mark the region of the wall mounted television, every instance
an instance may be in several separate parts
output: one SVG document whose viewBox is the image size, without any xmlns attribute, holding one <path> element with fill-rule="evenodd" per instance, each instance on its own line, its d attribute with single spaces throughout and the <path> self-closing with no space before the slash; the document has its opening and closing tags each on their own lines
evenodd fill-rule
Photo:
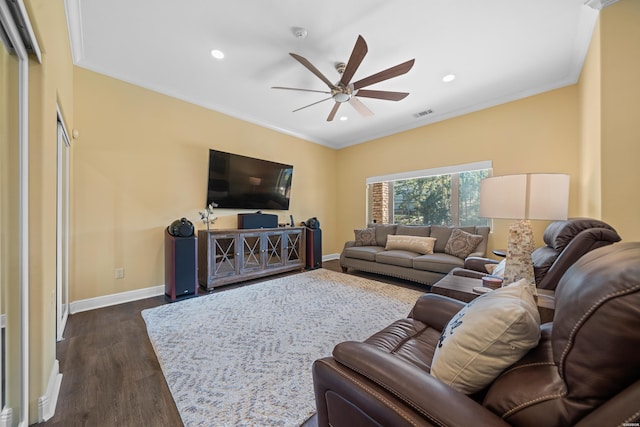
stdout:
<svg viewBox="0 0 640 427">
<path fill-rule="evenodd" d="M 211 149 L 209 155 L 207 206 L 212 203 L 216 203 L 219 208 L 242 209 L 256 209 L 289 210 L 289 204 L 293 170 L 293 166 Z"/>
</svg>

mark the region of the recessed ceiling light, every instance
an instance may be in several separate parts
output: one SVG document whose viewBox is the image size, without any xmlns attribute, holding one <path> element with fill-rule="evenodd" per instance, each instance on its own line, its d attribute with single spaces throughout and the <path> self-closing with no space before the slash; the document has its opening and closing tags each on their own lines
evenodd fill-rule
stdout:
<svg viewBox="0 0 640 427">
<path fill-rule="evenodd" d="M 211 55 L 216 59 L 222 59 L 226 56 L 225 55 L 222 51 L 216 49 L 212 49 L 214 50 L 211 50 Z"/>
<path fill-rule="evenodd" d="M 446 83 L 451 82 L 456 78 L 455 74 L 446 74 L 442 79 L 442 81 Z"/>
<path fill-rule="evenodd" d="M 346 116 L 342 116 L 338 119 L 341 121 L 347 121 L 348 119 L 348 117 Z"/>
</svg>

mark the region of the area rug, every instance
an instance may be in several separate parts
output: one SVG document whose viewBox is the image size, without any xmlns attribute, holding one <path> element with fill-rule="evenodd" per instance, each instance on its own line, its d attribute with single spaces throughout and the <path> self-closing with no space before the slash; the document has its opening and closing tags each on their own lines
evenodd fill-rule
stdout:
<svg viewBox="0 0 640 427">
<path fill-rule="evenodd" d="M 331 355 L 334 345 L 345 340 L 362 340 L 396 320 L 406 316 L 422 292 L 323 269 L 319 269 L 174 303 L 142 311 L 148 333 L 173 397 L 185 426 L 299 426 L 315 412 L 311 366 L 314 360 Z"/>
</svg>

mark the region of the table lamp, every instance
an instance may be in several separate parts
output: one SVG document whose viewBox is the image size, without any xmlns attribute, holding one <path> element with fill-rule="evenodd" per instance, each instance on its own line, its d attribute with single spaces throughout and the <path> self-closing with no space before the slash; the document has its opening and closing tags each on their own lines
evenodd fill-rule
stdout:
<svg viewBox="0 0 640 427">
<path fill-rule="evenodd" d="M 492 218 L 515 219 L 520 220 L 510 225 L 504 278 L 505 285 L 525 278 L 529 284 L 533 285 L 535 295 L 535 278 L 531 254 L 534 249 L 533 231 L 530 220 L 560 220 L 567 219 L 569 187 L 569 175 L 563 174 L 520 174 L 490 177 L 481 181 L 480 192 L 480 216 Z"/>
</svg>

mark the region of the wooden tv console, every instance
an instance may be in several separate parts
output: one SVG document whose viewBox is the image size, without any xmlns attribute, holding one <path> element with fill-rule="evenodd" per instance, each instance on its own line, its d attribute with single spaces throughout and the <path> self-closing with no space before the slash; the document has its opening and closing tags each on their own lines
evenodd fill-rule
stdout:
<svg viewBox="0 0 640 427">
<path fill-rule="evenodd" d="M 304 227 L 285 227 L 281 228 L 250 229 L 206 230 L 198 230 L 198 279 L 200 286 L 208 290 L 225 285 L 287 271 L 305 268 L 305 236 Z"/>
</svg>

